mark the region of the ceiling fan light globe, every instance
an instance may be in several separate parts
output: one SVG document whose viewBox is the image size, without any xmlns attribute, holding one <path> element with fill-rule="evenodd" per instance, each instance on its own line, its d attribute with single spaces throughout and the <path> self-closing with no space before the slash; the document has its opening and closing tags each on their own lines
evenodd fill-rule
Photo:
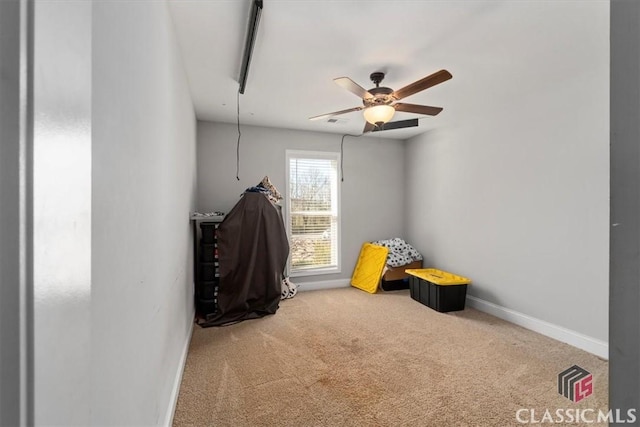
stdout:
<svg viewBox="0 0 640 427">
<path fill-rule="evenodd" d="M 383 124 L 391 120 L 394 116 L 395 110 L 392 106 L 388 105 L 378 105 L 372 107 L 366 108 L 363 112 L 364 117 L 366 121 L 372 124 L 376 125 Z"/>
</svg>

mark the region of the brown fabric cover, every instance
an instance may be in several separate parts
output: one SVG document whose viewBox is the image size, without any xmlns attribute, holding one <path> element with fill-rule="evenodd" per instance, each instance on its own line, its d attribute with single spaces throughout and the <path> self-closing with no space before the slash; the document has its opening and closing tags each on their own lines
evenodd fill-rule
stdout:
<svg viewBox="0 0 640 427">
<path fill-rule="evenodd" d="M 263 194 L 246 192 L 217 228 L 220 279 L 218 295 L 218 310 L 215 317 L 208 320 L 206 326 L 218 325 L 256 318 L 275 313 L 279 306 L 284 271 L 289 252 L 289 246 L 281 212 L 281 207 L 272 203 Z"/>
</svg>

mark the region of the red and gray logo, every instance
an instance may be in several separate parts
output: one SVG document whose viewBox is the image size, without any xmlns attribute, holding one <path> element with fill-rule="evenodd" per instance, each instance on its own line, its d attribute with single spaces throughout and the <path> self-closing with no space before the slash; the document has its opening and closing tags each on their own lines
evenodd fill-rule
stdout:
<svg viewBox="0 0 640 427">
<path fill-rule="evenodd" d="M 558 374 L 558 392 L 573 402 L 578 402 L 592 394 L 593 390 L 593 378 L 591 373 L 576 365 L 575 365 Z"/>
</svg>

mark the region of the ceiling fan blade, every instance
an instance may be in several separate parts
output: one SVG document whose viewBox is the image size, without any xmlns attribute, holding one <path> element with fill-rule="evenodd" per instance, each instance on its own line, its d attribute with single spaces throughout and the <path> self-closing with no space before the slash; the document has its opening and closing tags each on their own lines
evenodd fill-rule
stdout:
<svg viewBox="0 0 640 427">
<path fill-rule="evenodd" d="M 320 120 L 333 116 L 347 113 L 355 111 L 359 111 L 363 109 L 364 109 L 363 105 L 362 107 L 357 107 L 339 111 L 334 112 L 316 116 L 308 118 L 310 119 L 308 120 Z"/>
<path fill-rule="evenodd" d="M 400 111 L 427 115 L 434 116 L 440 113 L 444 108 L 439 107 L 426 106 L 413 104 L 401 103 L 397 103 L 392 106 L 397 110 L 395 111 Z"/>
<path fill-rule="evenodd" d="M 365 133 L 369 132 L 374 131 L 376 127 L 375 125 L 370 123 L 371 122 L 365 122 L 365 126 L 363 130 L 363 133 Z"/>
<path fill-rule="evenodd" d="M 376 132 L 389 130 L 405 128 L 410 127 L 418 127 L 418 119 L 408 119 L 410 120 L 405 120 L 393 122 L 388 122 L 379 127 L 374 126 L 372 132 Z"/>
<path fill-rule="evenodd" d="M 373 98 L 372 94 L 349 78 L 347 77 L 334 78 L 334 82 L 342 87 L 358 96 L 363 99 Z"/>
<path fill-rule="evenodd" d="M 394 92 L 392 95 L 396 100 L 399 100 L 436 85 L 448 80 L 452 78 L 452 75 L 446 70 L 440 70 L 422 79 L 408 85 Z"/>
</svg>

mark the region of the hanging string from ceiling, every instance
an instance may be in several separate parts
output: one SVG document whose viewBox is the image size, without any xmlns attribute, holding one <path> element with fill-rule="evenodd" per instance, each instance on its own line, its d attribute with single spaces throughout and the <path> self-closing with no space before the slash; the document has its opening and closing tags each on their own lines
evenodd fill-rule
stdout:
<svg viewBox="0 0 640 427">
<path fill-rule="evenodd" d="M 341 182 L 344 182 L 343 161 L 344 155 L 344 140 L 346 136 L 357 137 L 355 138 L 360 137 L 364 135 L 366 133 L 362 132 L 364 133 L 358 135 L 344 134 L 342 135 L 340 147 L 340 170 Z"/>
</svg>

